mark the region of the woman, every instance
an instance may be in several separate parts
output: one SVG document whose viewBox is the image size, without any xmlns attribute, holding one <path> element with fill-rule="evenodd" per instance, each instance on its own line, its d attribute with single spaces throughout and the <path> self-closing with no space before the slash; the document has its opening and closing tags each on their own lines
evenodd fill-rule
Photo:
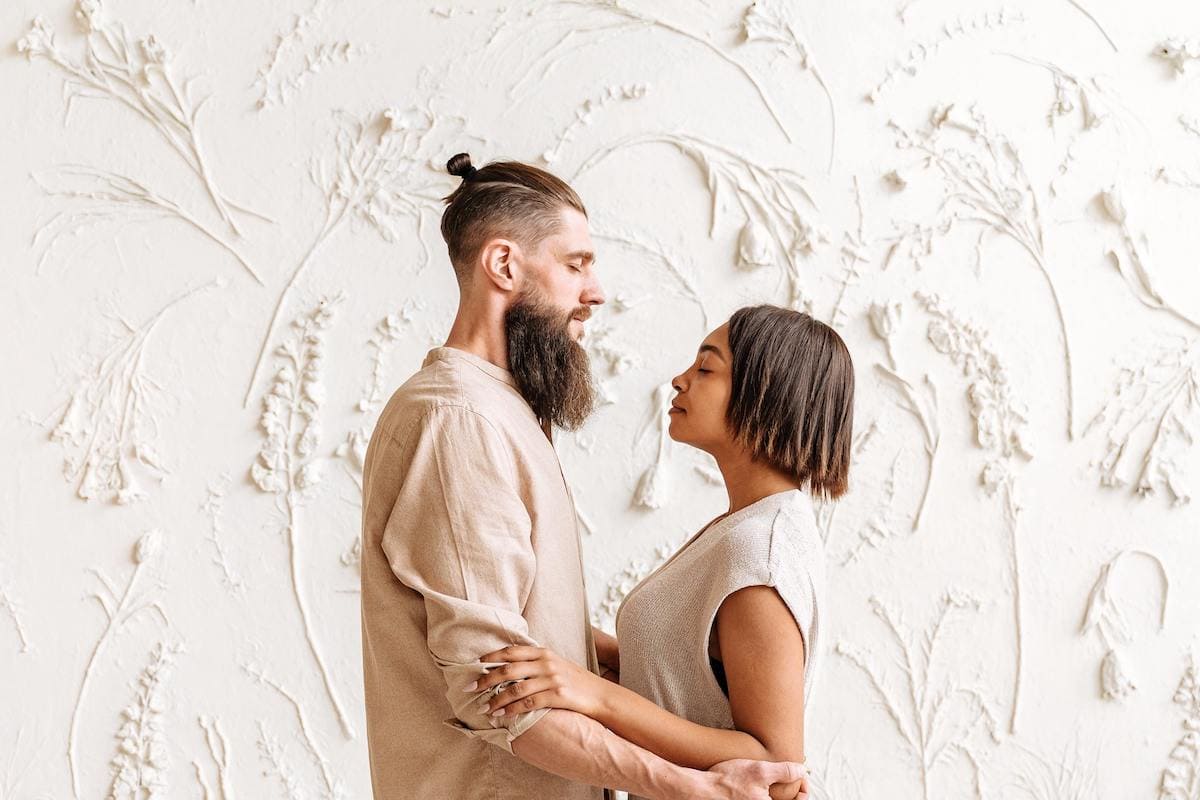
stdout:
<svg viewBox="0 0 1200 800">
<path fill-rule="evenodd" d="M 542 648 L 514 646 L 483 656 L 484 661 L 510 661 L 482 678 L 474 691 L 516 681 L 490 699 L 485 709 L 496 715 L 545 707 L 570 709 L 591 716 L 619 735 L 679 765 L 702 769 L 732 758 L 804 762 L 804 712 L 819 660 L 818 638 L 825 579 L 822 544 L 813 514 L 812 495 L 835 499 L 846 492 L 851 448 L 854 375 L 849 350 L 835 331 L 804 313 L 762 304 L 741 309 L 703 340 L 693 364 L 675 379 L 669 433 L 673 439 L 708 452 L 716 459 L 729 496 L 729 510 L 713 520 L 624 598 L 616 616 L 617 637 L 596 630 L 598 660 L 619 675 L 619 684 L 606 680 Z M 806 797 L 807 778 L 795 783 L 772 786 L 771 798 Z"/>
</svg>

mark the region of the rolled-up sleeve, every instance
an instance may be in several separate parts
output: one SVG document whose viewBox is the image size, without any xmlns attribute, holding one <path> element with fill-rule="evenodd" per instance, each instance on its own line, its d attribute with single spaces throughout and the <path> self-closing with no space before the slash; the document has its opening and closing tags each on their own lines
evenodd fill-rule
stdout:
<svg viewBox="0 0 1200 800">
<path fill-rule="evenodd" d="M 466 735 L 482 738 L 512 753 L 511 741 L 539 720 L 549 709 L 492 717 L 478 710 L 482 702 L 512 684 L 508 681 L 485 692 L 465 692 L 464 688 L 498 663 L 479 661 L 482 655 L 512 644 L 534 646 L 523 612 L 537 568 L 531 540 L 531 520 L 518 490 L 518 469 L 508 445 L 486 418 L 463 406 L 435 406 L 395 443 L 407 452 L 409 465 L 382 537 L 382 546 L 397 580 L 423 595 L 426 610 L 428 650 L 446 681 L 446 698 L 454 716 L 444 721 Z"/>
</svg>

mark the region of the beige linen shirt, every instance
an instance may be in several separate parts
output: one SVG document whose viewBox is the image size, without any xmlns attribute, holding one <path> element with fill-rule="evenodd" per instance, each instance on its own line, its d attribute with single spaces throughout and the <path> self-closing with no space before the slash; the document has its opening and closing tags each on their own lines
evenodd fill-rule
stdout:
<svg viewBox="0 0 1200 800">
<path fill-rule="evenodd" d="M 576 511 L 550 438 L 518 390 L 510 372 L 466 351 L 440 346 L 430 351 L 421 370 L 395 391 L 382 412 L 366 450 L 363 486 L 361 611 L 367 740 L 375 800 L 526 800 L 530 798 L 598 800 L 609 793 L 538 770 L 512 754 L 512 741 L 540 719 L 548 709 L 492 718 L 477 707 L 508 683 L 481 693 L 462 690 L 485 671 L 481 655 L 511 644 L 544 646 L 596 673 L 598 668 L 587 608 Z"/>
</svg>

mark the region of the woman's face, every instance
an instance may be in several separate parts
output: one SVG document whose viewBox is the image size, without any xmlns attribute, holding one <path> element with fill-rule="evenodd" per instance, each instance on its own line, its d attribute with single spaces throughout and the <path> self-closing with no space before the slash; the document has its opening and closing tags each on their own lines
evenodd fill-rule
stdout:
<svg viewBox="0 0 1200 800">
<path fill-rule="evenodd" d="M 724 448 L 732 438 L 725 417 L 731 391 L 731 355 L 727 323 L 717 328 L 703 340 L 691 365 L 671 381 L 677 393 L 672 402 L 668 432 L 672 439 L 711 453 Z"/>
</svg>

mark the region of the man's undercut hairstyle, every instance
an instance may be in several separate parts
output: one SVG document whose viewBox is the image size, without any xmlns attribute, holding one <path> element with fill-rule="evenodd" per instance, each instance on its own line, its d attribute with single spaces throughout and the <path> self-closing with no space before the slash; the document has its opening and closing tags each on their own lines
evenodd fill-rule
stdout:
<svg viewBox="0 0 1200 800">
<path fill-rule="evenodd" d="M 801 485 L 807 482 L 811 495 L 833 501 L 847 492 L 852 439 L 854 372 L 850 354 L 843 340 L 831 327 L 802 312 L 771 305 L 759 305 L 738 309 L 728 322 L 731 353 L 731 393 L 726 416 L 735 439 L 750 450 L 753 460 L 765 462 L 793 476 Z"/>
<path fill-rule="evenodd" d="M 544 239 L 560 230 L 562 208 L 572 208 L 587 216 L 586 209 L 576 192 L 563 180 L 537 167 L 514 161 L 495 161 L 475 169 L 467 153 L 458 153 L 446 162 L 449 173 L 463 178 L 462 183 L 450 194 L 442 199 L 447 203 L 441 219 L 441 232 L 449 250 L 449 256 L 461 285 L 466 285 L 472 273 L 472 263 L 486 241 L 497 236 L 511 239 L 524 248 L 534 249 Z"/>
</svg>

